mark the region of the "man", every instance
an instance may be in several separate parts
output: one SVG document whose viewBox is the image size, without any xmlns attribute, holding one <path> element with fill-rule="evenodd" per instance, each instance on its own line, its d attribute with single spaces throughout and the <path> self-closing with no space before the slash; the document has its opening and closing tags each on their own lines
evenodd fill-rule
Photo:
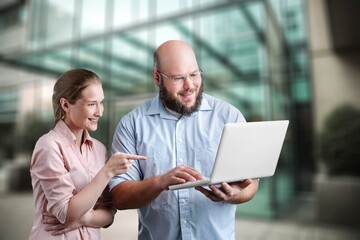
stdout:
<svg viewBox="0 0 360 240">
<path fill-rule="evenodd" d="M 246 202 L 253 198 L 258 188 L 258 181 L 250 179 L 242 182 L 230 183 L 221 183 L 220 188 L 212 185 L 207 188 L 200 187 L 173 191 L 168 189 L 170 185 L 199 180 L 210 176 L 215 158 L 223 127 L 227 122 L 241 122 L 245 120 L 242 114 L 232 105 L 203 93 L 203 84 L 199 67 L 194 52 L 188 44 L 177 40 L 172 40 L 164 43 L 157 49 L 154 55 L 154 65 L 153 76 L 156 84 L 159 88 L 159 95 L 151 99 L 134 109 L 121 120 L 115 131 L 112 147 L 112 151 L 118 151 L 147 156 L 147 161 L 135 161 L 129 171 L 125 174 L 114 177 L 110 183 L 112 198 L 115 207 L 119 209 L 130 209 L 139 208 L 139 239 L 168 239 L 172 240 L 181 239 L 235 239 L 235 220 L 236 204 Z"/>
</svg>

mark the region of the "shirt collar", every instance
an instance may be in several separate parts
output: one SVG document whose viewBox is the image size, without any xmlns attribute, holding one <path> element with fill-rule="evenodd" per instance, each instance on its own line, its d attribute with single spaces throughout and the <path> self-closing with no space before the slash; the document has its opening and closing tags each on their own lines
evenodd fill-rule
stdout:
<svg viewBox="0 0 360 240">
<path fill-rule="evenodd" d="M 146 113 L 146 115 L 160 115 L 160 118 L 162 118 L 174 120 L 178 120 L 178 117 L 176 116 L 172 113 L 166 108 L 164 106 L 158 95 L 152 99 L 149 107 Z M 203 94 L 203 95 L 200 107 L 198 111 L 207 111 L 212 110 L 212 108 L 209 104 L 205 96 L 205 94 Z M 198 113 L 196 112 L 192 114 L 195 115 Z"/>
<path fill-rule="evenodd" d="M 75 136 L 68 127 L 63 120 L 61 120 L 55 125 L 54 130 L 55 132 L 61 136 L 61 138 L 66 139 L 67 142 L 69 142 L 69 144 L 73 144 L 76 142 L 76 138 Z M 88 131 L 85 128 L 84 133 L 84 143 L 89 145 L 91 148 L 93 145 L 93 140 Z"/>
</svg>

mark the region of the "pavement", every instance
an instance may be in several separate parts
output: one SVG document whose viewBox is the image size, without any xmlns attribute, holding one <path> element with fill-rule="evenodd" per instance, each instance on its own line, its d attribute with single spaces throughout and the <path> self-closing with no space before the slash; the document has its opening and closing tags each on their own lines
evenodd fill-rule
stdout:
<svg viewBox="0 0 360 240">
<path fill-rule="evenodd" d="M 314 218 L 314 205 L 312 199 L 308 199 L 299 203 L 297 207 L 288 216 L 274 220 L 237 217 L 236 224 L 236 239 L 239 240 L 333 240 L 360 240 L 360 229 L 349 228 L 341 226 L 318 224 Z M 0 193 L 0 240 L 27 240 L 32 223 L 34 211 L 34 205 L 31 192 L 24 192 L 22 193 Z M 102 240 L 132 240 L 137 239 L 137 214 L 136 210 L 118 211 L 114 224 L 107 229 L 102 229 Z"/>
</svg>

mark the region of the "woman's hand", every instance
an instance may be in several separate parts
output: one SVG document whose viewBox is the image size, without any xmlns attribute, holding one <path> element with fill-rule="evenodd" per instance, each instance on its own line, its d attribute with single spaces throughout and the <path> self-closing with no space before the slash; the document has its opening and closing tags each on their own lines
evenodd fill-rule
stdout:
<svg viewBox="0 0 360 240">
<path fill-rule="evenodd" d="M 105 166 L 105 168 L 109 171 L 112 176 L 111 177 L 115 176 L 116 175 L 122 174 L 129 170 L 134 160 L 146 160 L 146 157 L 144 156 L 130 154 L 119 152 L 117 152 L 110 157 Z"/>
<path fill-rule="evenodd" d="M 63 224 L 54 216 L 50 213 L 48 212 L 44 212 L 43 214 L 43 218 L 42 223 L 46 225 L 45 230 L 49 232 L 52 232 L 52 235 L 57 236 L 55 235 L 60 235 L 68 232 L 81 227 L 84 226 L 86 217 L 87 217 L 85 213 L 84 217 L 80 220 L 75 222 L 73 222 L 69 225 L 65 224 Z"/>
</svg>

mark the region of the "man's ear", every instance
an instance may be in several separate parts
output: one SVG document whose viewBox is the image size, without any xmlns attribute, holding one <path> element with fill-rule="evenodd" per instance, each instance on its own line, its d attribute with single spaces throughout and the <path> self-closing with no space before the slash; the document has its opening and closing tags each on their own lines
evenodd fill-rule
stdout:
<svg viewBox="0 0 360 240">
<path fill-rule="evenodd" d="M 161 77 L 158 71 L 154 69 L 152 71 L 153 77 L 157 86 L 159 87 L 160 85 Z"/>
</svg>

